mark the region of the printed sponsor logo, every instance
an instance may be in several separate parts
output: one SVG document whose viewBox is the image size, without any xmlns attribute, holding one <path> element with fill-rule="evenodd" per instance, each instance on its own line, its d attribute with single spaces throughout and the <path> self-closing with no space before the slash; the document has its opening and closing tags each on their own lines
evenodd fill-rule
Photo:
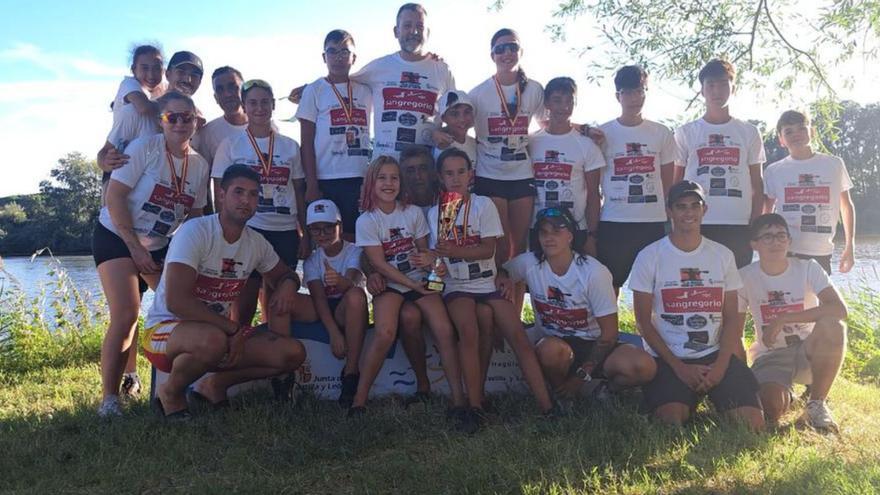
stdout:
<svg viewBox="0 0 880 495">
<path fill-rule="evenodd" d="M 699 165 L 706 165 L 710 166 L 714 165 L 731 166 L 735 166 L 739 165 L 740 157 L 740 149 L 735 147 L 706 147 L 697 149 L 697 156 Z"/>
<path fill-rule="evenodd" d="M 722 177 L 725 175 L 726 171 L 723 167 L 712 167 L 710 172 L 712 176 L 718 177 Z"/>
<path fill-rule="evenodd" d="M 826 204 L 830 203 L 830 187 L 826 186 L 819 186 L 815 187 L 785 187 L 784 198 L 785 203 L 821 203 Z"/>
<path fill-rule="evenodd" d="M 641 184 L 645 181 L 644 176 L 640 175 L 632 175 L 629 181 L 633 184 Z"/>
<path fill-rule="evenodd" d="M 417 117 L 411 113 L 406 112 L 401 114 L 398 118 L 398 122 L 402 125 L 407 126 L 415 126 L 418 121 Z"/>
<path fill-rule="evenodd" d="M 547 189 L 553 191 L 551 190 L 556 190 L 559 186 L 559 184 L 555 181 L 547 181 L 544 186 Z"/>
<path fill-rule="evenodd" d="M 671 288 L 661 289 L 661 293 L 664 312 L 676 314 L 706 312 L 706 313 L 721 312 L 723 300 L 723 289 L 720 287 L 703 287 L 699 288 Z"/>
<path fill-rule="evenodd" d="M 562 308 L 543 302 L 534 300 L 535 309 L 541 317 L 542 324 L 546 326 L 553 326 L 562 329 L 586 329 L 588 325 L 589 313 L 586 308 Z"/>
<path fill-rule="evenodd" d="M 237 299 L 246 280 L 238 279 L 232 279 L 212 277 L 202 274 L 198 274 L 194 290 L 194 295 L 206 304 L 223 303 L 230 303 Z"/>
<path fill-rule="evenodd" d="M 680 326 L 684 325 L 684 314 L 661 314 L 661 319 L 673 325 Z"/>
<path fill-rule="evenodd" d="M 402 253 L 407 253 L 415 248 L 414 242 L 412 237 L 402 237 L 404 238 L 394 239 L 382 242 L 383 250 L 386 256 L 393 256 Z"/>
<path fill-rule="evenodd" d="M 816 212 L 816 208 L 814 205 L 806 204 L 808 205 L 804 205 L 801 207 L 801 211 L 806 214 L 812 214 Z"/>
<path fill-rule="evenodd" d="M 642 143 L 635 143 L 629 142 L 625 144 L 626 154 L 632 156 L 637 156 L 643 154 L 642 149 L 645 145 Z"/>
<path fill-rule="evenodd" d="M 803 186 L 810 187 L 815 186 L 816 181 L 815 180 L 817 176 L 813 174 L 799 174 L 798 179 L 798 185 Z"/>
<path fill-rule="evenodd" d="M 263 175 L 261 166 L 258 164 L 256 165 L 249 165 L 250 168 L 260 174 L 261 180 L 261 184 L 266 185 L 286 186 L 289 182 L 291 169 L 287 167 L 281 167 L 271 166 L 268 177 Z M 267 155 L 264 159 L 268 160 Z"/>
<path fill-rule="evenodd" d="M 433 116 L 437 97 L 437 93 L 432 91 L 417 89 L 389 88 L 383 88 L 384 111 L 391 110 L 410 111 L 427 115 Z"/>
<path fill-rule="evenodd" d="M 186 212 L 194 203 L 194 197 L 186 194 L 177 194 L 172 188 L 156 183 L 148 201 L 154 204 L 170 210 L 174 209 L 175 205 L 180 204 L 184 205 Z"/>
<path fill-rule="evenodd" d="M 539 162 L 534 164 L 534 176 L 536 180 L 571 180 L 572 165 L 568 164 Z"/>
<path fill-rule="evenodd" d="M 655 170 L 653 156 L 628 156 L 624 157 L 617 157 L 613 159 L 614 175 L 624 175 L 646 173 L 653 173 Z"/>
<path fill-rule="evenodd" d="M 330 110 L 330 121 L 332 126 L 345 126 L 349 125 L 362 126 L 368 126 L 367 114 L 366 110 L 358 108 L 353 109 L 351 119 L 347 118 L 343 109 L 338 108 Z"/>
<path fill-rule="evenodd" d="M 170 223 L 175 221 L 175 217 L 174 212 L 167 210 L 162 210 L 159 214 L 159 219 L 163 221 L 163 222 L 167 222 Z"/>
<path fill-rule="evenodd" d="M 381 113 L 381 122 L 395 122 L 397 119 L 397 112 L 393 111 L 386 111 Z"/>
<path fill-rule="evenodd" d="M 705 327 L 708 321 L 704 316 L 698 315 L 693 315 L 686 320 L 687 326 L 693 329 L 699 329 Z"/>
<path fill-rule="evenodd" d="M 804 307 L 803 303 L 797 303 L 793 304 L 785 304 L 781 305 L 777 304 L 762 304 L 760 307 L 762 321 L 767 324 L 778 316 L 778 315 L 783 314 L 803 311 Z"/>
<path fill-rule="evenodd" d="M 241 265 L 244 263 L 235 261 L 235 259 L 231 258 L 222 258 L 221 265 L 221 278 L 237 278 L 236 265 Z"/>
<path fill-rule="evenodd" d="M 529 120 L 527 116 L 520 115 L 515 118 L 513 125 L 510 122 L 506 117 L 488 117 L 488 126 L 489 134 L 493 136 L 514 136 L 518 135 L 523 136 L 528 134 Z"/>
<path fill-rule="evenodd" d="M 643 194 L 643 187 L 640 185 L 630 185 L 629 187 L 628 194 L 631 196 L 642 196 Z"/>
</svg>

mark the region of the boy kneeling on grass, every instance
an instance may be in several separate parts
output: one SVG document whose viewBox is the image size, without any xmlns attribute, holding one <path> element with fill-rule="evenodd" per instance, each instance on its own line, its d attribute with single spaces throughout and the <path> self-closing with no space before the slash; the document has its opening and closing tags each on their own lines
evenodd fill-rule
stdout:
<svg viewBox="0 0 880 495">
<path fill-rule="evenodd" d="M 323 199 L 308 204 L 306 220 L 310 236 L 318 246 L 303 264 L 304 278 L 312 298 L 316 313 L 329 335 L 332 354 L 338 358 L 346 358 L 345 364 L 341 372 L 341 392 L 338 400 L 340 405 L 346 408 L 350 406 L 357 389 L 359 377 L 358 365 L 367 323 L 367 299 L 362 284 L 364 276 L 360 268 L 362 249 L 341 238 L 342 219 L 339 210 L 333 201 Z"/>
<path fill-rule="evenodd" d="M 767 422 L 774 425 L 790 406 L 793 382 L 811 384 L 808 401 L 801 420 L 815 429 L 836 430 L 837 426 L 825 402 L 828 393 L 838 373 L 846 351 L 846 326 L 847 308 L 819 262 L 787 256 L 793 240 L 787 223 L 779 214 L 764 214 L 752 222 L 751 246 L 759 253 L 759 260 L 739 270 L 745 287 L 739 291 L 739 310 L 743 313 L 750 309 L 755 325 L 755 340 L 749 351 L 753 362 L 752 369 L 760 385 L 760 395 Z"/>
<path fill-rule="evenodd" d="M 167 381 L 159 386 L 152 407 L 166 419 L 183 420 L 190 419 L 185 392 L 190 385 L 208 372 L 214 373 L 200 382 L 193 395 L 218 407 L 227 404 L 227 389 L 236 384 L 295 371 L 306 358 L 305 347 L 298 341 L 289 337 L 289 324 L 294 309 L 306 303 L 308 296 L 297 294 L 300 285 L 297 275 L 280 259 L 269 242 L 245 225 L 256 211 L 260 194 L 260 175 L 245 165 L 233 165 L 226 169 L 220 182 L 218 214 L 192 220 L 177 232 L 171 243 L 153 305 L 147 316 L 144 354 L 156 368 L 169 374 Z M 253 270 L 259 271 L 274 292 L 268 306 L 269 332 L 254 334 L 253 328 L 229 318 L 230 308 L 238 297 Z"/>
</svg>

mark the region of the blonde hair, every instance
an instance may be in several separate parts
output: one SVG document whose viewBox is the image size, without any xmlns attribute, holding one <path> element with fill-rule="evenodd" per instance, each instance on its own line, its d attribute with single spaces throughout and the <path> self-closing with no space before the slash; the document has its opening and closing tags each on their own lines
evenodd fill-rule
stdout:
<svg viewBox="0 0 880 495">
<path fill-rule="evenodd" d="M 386 165 L 392 165 L 397 168 L 399 177 L 401 173 L 400 165 L 396 159 L 387 155 L 381 155 L 370 163 L 365 172 L 364 182 L 361 197 L 361 207 L 364 212 L 375 210 L 378 206 L 375 201 L 374 194 L 379 173 L 382 167 Z M 409 199 L 408 195 L 401 186 L 395 199 L 403 205 L 409 204 Z"/>
</svg>

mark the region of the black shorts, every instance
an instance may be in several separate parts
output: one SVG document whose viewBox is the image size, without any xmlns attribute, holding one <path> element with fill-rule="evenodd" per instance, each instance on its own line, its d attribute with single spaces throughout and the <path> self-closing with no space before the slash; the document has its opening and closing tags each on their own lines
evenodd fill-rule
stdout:
<svg viewBox="0 0 880 495">
<path fill-rule="evenodd" d="M 443 295 L 443 302 L 448 305 L 452 301 L 459 298 L 469 298 L 474 300 L 478 304 L 487 304 L 491 300 L 503 300 L 503 297 L 499 291 L 495 291 L 487 293 L 478 293 L 463 291 L 454 291 Z"/>
<path fill-rule="evenodd" d="M 119 258 L 131 258 L 130 251 L 124 242 L 119 236 L 108 229 L 99 222 L 96 222 L 92 238 L 92 248 L 93 258 L 97 267 L 104 262 Z M 164 261 L 168 250 L 168 245 L 160 249 L 150 252 L 152 257 L 155 262 L 161 265 Z M 146 281 L 142 277 L 138 276 L 139 293 L 144 294 L 148 288 Z"/>
<path fill-rule="evenodd" d="M 342 179 L 319 180 L 318 184 L 324 198 L 333 201 L 339 209 L 342 220 L 342 232 L 350 234 L 355 234 L 355 229 L 356 221 L 360 213 L 360 202 L 361 190 L 363 182 L 363 178 L 344 178 Z"/>
<path fill-rule="evenodd" d="M 665 236 L 665 222 L 603 222 L 599 223 L 597 238 L 597 257 L 600 262 L 609 269 L 613 277 L 613 284 L 616 289 L 622 287 L 628 278 L 637 254 L 647 246 Z"/>
<path fill-rule="evenodd" d="M 793 253 L 789 253 L 789 257 L 790 255 L 799 259 L 808 260 L 812 259 L 818 262 L 821 267 L 825 270 L 828 275 L 832 275 L 831 255 L 827 255 L 823 256 L 819 255 L 808 255 Z"/>
<path fill-rule="evenodd" d="M 533 179 L 509 180 L 499 180 L 482 177 L 476 177 L 474 184 L 473 193 L 484 196 L 502 198 L 509 201 L 523 198 L 536 196 L 536 187 Z"/>
<path fill-rule="evenodd" d="M 570 347 L 573 353 L 574 357 L 568 372 L 568 377 L 574 376 L 580 367 L 589 357 L 597 341 L 575 337 L 562 337 L 561 339 Z M 617 341 L 614 346 L 606 355 L 604 359 L 593 368 L 591 375 L 593 378 L 602 379 L 607 378 L 604 372 L 604 362 L 610 354 L 623 343 Z"/>
<path fill-rule="evenodd" d="M 397 294 L 402 296 L 405 302 L 414 302 L 426 295 L 419 292 L 415 290 L 411 290 L 406 292 L 403 292 L 397 289 L 390 287 L 386 287 L 382 294 L 387 293 L 392 293 Z"/>
<path fill-rule="evenodd" d="M 753 260 L 753 251 L 750 244 L 751 238 L 751 234 L 749 226 L 745 225 L 701 225 L 701 231 L 702 235 L 725 246 L 733 252 L 735 259 L 736 265 L 738 269 L 751 264 Z"/>
<path fill-rule="evenodd" d="M 742 407 L 761 407 L 758 395 L 759 386 L 756 378 L 746 364 L 735 356 L 731 356 L 729 365 L 725 374 L 720 383 L 712 389 L 707 394 L 718 412 L 722 412 Z M 643 387 L 644 406 L 650 412 L 665 404 L 676 403 L 684 404 L 694 409 L 701 398 L 700 394 L 696 393 L 680 380 L 671 367 L 662 359 L 656 357 L 657 371 L 653 380 Z M 707 365 L 715 362 L 717 356 L 717 352 L 704 357 L 690 360 L 682 360 L 687 364 L 702 364 Z"/>
<path fill-rule="evenodd" d="M 296 270 L 298 262 L 298 251 L 300 238 L 298 230 L 276 231 L 271 231 L 250 227 L 250 228 L 259 233 L 271 244 L 275 251 L 284 263 L 292 270 Z M 261 275 L 258 271 L 253 271 L 249 278 L 262 279 Z"/>
</svg>

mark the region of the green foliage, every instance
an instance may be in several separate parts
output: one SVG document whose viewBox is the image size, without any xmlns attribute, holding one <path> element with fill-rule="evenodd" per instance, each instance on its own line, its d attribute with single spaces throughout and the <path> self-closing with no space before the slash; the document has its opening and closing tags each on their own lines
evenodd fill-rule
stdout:
<svg viewBox="0 0 880 495">
<path fill-rule="evenodd" d="M 847 295 L 846 300 L 849 309 L 848 328 L 848 351 L 841 374 L 847 378 L 880 384 L 880 328 L 878 324 L 880 320 L 880 293 L 866 286 Z"/>
<path fill-rule="evenodd" d="M 23 207 L 16 202 L 13 201 L 0 206 L 0 221 L 13 223 L 14 224 L 18 224 L 27 220 L 27 215 Z"/>
</svg>

